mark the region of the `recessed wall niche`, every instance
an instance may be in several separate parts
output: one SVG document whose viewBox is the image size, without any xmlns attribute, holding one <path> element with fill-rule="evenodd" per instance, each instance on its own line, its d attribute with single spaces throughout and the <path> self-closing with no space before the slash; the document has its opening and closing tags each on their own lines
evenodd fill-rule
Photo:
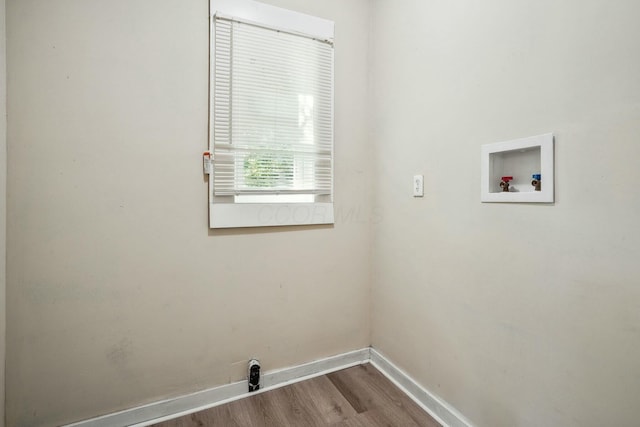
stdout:
<svg viewBox="0 0 640 427">
<path fill-rule="evenodd" d="M 481 202 L 487 202 L 554 203 L 554 138 L 552 133 L 491 144 L 482 145 L 481 170 Z"/>
</svg>

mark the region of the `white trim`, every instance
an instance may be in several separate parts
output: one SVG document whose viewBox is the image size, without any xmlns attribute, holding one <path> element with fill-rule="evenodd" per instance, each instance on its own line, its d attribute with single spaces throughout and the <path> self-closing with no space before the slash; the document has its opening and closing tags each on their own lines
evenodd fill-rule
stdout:
<svg viewBox="0 0 640 427">
<path fill-rule="evenodd" d="M 267 226 L 334 224 L 334 208 L 333 203 L 233 203 L 210 203 L 209 213 L 210 217 L 210 228 L 260 227 Z"/>
<path fill-rule="evenodd" d="M 423 387 L 374 348 L 366 348 L 349 352 L 292 367 L 270 371 L 263 374 L 261 381 L 262 388 L 258 392 L 247 393 L 247 381 L 242 381 L 181 396 L 70 424 L 64 427 L 109 427 L 120 426 L 143 427 L 204 410 L 233 401 L 346 368 L 366 363 L 370 363 L 435 419 L 445 427 L 473 427 L 470 421 L 444 400 Z"/>
<path fill-rule="evenodd" d="M 210 16 L 218 14 L 244 21 L 265 24 L 271 27 L 299 34 L 311 35 L 323 40 L 333 40 L 334 34 L 334 22 L 326 19 L 266 4 L 251 0 L 210 0 Z"/>
<path fill-rule="evenodd" d="M 251 394 L 247 393 L 247 381 L 242 381 L 173 398 L 70 424 L 65 427 L 103 427 L 126 426 L 144 427 L 152 424 L 203 410 L 249 396 L 336 371 L 368 362 L 370 358 L 370 347 L 353 351 L 292 367 L 266 372 L 261 379 L 262 388 L 258 391 Z"/>
<path fill-rule="evenodd" d="M 470 421 L 465 418 L 462 414 L 444 400 L 423 387 L 379 352 L 371 347 L 370 352 L 370 363 L 375 367 L 440 423 L 446 427 L 473 427 Z"/>
</svg>

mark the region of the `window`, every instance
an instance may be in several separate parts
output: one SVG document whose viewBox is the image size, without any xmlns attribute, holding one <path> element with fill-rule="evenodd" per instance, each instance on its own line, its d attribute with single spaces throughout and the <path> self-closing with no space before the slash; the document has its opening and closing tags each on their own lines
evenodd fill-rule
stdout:
<svg viewBox="0 0 640 427">
<path fill-rule="evenodd" d="M 211 58 L 210 147 L 213 169 L 210 179 L 210 226 L 214 228 L 333 223 L 333 22 L 247 0 L 211 0 Z"/>
</svg>

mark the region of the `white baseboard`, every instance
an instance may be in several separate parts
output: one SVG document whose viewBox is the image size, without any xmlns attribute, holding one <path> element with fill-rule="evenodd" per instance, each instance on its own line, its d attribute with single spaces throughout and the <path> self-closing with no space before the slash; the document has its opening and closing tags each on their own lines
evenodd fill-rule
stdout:
<svg viewBox="0 0 640 427">
<path fill-rule="evenodd" d="M 246 381 L 241 381 L 198 392 L 137 407 L 67 425 L 66 427 L 107 427 L 122 426 L 143 427 L 159 422 L 196 412 L 248 396 Z M 370 347 L 318 360 L 305 364 L 263 373 L 261 380 L 261 389 L 250 394 L 256 394 L 338 370 L 368 362 L 370 358 Z"/>
<path fill-rule="evenodd" d="M 432 393 L 420 385 L 408 375 L 375 349 L 370 348 L 370 363 L 374 366 L 410 397 L 433 417 L 445 427 L 474 427 L 467 419 L 448 403 L 436 395 Z"/>
<path fill-rule="evenodd" d="M 445 401 L 422 387 L 409 376 L 391 362 L 379 352 L 369 347 L 362 349 L 318 360 L 301 365 L 267 372 L 262 375 L 261 388 L 258 392 L 247 393 L 247 382 L 243 381 L 217 387 L 170 399 L 165 400 L 70 424 L 64 427 L 109 427 L 120 426 L 143 427 L 203 410 L 239 399 L 342 369 L 369 362 L 374 366 L 445 427 L 472 427 L 471 423 Z"/>
</svg>

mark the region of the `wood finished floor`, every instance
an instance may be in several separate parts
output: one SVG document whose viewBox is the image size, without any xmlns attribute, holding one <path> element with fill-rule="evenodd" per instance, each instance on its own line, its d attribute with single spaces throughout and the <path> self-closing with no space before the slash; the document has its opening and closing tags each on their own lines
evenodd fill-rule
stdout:
<svg viewBox="0 0 640 427">
<path fill-rule="evenodd" d="M 326 427 L 440 427 L 438 423 L 376 369 L 367 363 L 252 396 L 206 410 L 157 424 L 152 427 L 191 427 L 204 426 L 237 427 Z"/>
</svg>

